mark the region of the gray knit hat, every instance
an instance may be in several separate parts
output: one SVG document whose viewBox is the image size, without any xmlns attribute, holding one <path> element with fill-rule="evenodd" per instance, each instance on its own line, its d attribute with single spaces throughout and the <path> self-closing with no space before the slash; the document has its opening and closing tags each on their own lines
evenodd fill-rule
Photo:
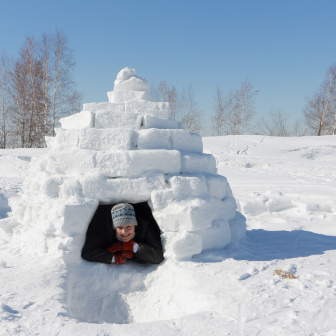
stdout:
<svg viewBox="0 0 336 336">
<path fill-rule="evenodd" d="M 135 211 L 132 205 L 125 203 L 121 203 L 119 204 L 114 206 L 111 211 L 113 225 L 114 229 L 119 226 L 124 225 L 137 225 L 136 217 L 135 215 Z"/>
</svg>

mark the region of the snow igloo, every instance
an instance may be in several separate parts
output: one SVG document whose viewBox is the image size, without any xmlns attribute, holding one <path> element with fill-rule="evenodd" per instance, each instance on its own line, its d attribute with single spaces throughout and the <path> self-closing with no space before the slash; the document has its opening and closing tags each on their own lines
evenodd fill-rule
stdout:
<svg viewBox="0 0 336 336">
<path fill-rule="evenodd" d="M 13 239 L 21 250 L 59 266 L 63 271 L 58 276 L 64 279 L 61 303 L 66 307 L 64 314 L 79 321 L 93 323 L 133 323 L 176 318 L 202 310 L 205 306 L 197 296 L 198 289 L 189 273 L 180 262 L 208 250 L 224 248 L 244 237 L 246 229 L 245 218 L 236 210 L 237 206 L 226 178 L 217 174 L 215 158 L 210 154 L 204 153 L 201 135 L 188 132 L 182 123 L 172 119 L 169 102 L 154 102 L 150 94 L 147 80 L 137 77 L 135 69 L 125 68 L 118 73 L 113 92 L 108 92 L 109 102 L 84 104 L 83 111 L 60 120 L 61 125 L 55 137 L 46 137 L 49 153 L 31 160 L 31 172 L 25 181 L 22 194 L 8 200 L 13 212 L 5 224 L 15 228 Z M 93 263 L 82 260 L 81 255 L 87 229 L 99 206 L 120 203 L 125 202 L 137 205 L 144 204 L 149 208 L 161 231 L 165 261 L 159 265 L 148 265 L 129 261 L 122 265 Z"/>
<path fill-rule="evenodd" d="M 62 255 L 68 264 L 79 259 L 88 225 L 99 204 L 134 203 L 147 202 L 161 230 L 165 258 L 184 260 L 202 252 L 213 249 L 223 249 L 231 243 L 237 241 L 245 235 L 246 226 L 244 217 L 236 212 L 237 206 L 226 178 L 217 174 L 216 161 L 213 155 L 203 153 L 202 137 L 195 133 L 188 132 L 183 124 L 171 118 L 171 110 L 168 102 L 154 102 L 149 92 L 148 80 L 136 76 L 135 69 L 124 68 L 118 74 L 114 84 L 114 90 L 107 93 L 109 102 L 83 104 L 83 111 L 60 120 L 62 128 L 56 128 L 56 137 L 46 137 L 47 145 L 50 150 L 46 155 L 33 159 L 31 163 L 31 172 L 24 185 L 23 193 L 17 198 L 10 199 L 10 203 L 13 213 L 13 219 L 29 228 L 29 236 L 33 237 L 37 248 L 42 252 L 53 251 Z"/>
</svg>

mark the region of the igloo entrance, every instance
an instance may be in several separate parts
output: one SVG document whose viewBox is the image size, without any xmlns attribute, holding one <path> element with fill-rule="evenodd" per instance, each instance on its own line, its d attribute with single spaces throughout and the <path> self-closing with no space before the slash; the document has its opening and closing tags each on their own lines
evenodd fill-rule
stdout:
<svg viewBox="0 0 336 336">
<path fill-rule="evenodd" d="M 154 102 L 149 92 L 147 80 L 135 76 L 135 69 L 125 68 L 118 74 L 113 91 L 108 93 L 109 102 L 84 104 L 82 112 L 60 120 L 62 127 L 57 129 L 56 137 L 46 138 L 50 151 L 45 155 L 31 161 L 31 173 L 25 182 L 22 195 L 10 200 L 14 220 L 25 226 L 26 234 L 21 244 L 31 244 L 30 236 L 34 238 L 37 250 L 63 259 L 68 269 L 68 306 L 72 316 L 84 321 L 125 323 L 178 317 L 195 311 L 199 305 L 191 299 L 192 304 L 187 306 L 179 299 L 180 288 L 188 294 L 188 289 L 180 282 L 178 260 L 189 260 L 195 255 L 211 249 L 222 249 L 245 236 L 246 225 L 244 217 L 236 212 L 236 203 L 226 178 L 217 174 L 215 158 L 210 154 L 203 153 L 202 136 L 187 131 L 182 123 L 172 119 L 169 102 Z M 147 201 L 154 218 L 162 232 L 165 262 L 156 269 L 154 265 L 139 265 L 128 263 L 117 269 L 112 266 L 88 263 L 80 258 L 88 225 L 100 203 L 117 203 L 121 202 L 136 204 Z M 120 316 L 106 317 L 104 313 L 116 305 L 122 305 Z M 160 292 L 161 285 L 169 277 L 173 284 L 165 293 Z M 137 305 L 139 301 L 151 305 L 154 309 L 140 310 Z M 177 305 L 167 313 L 161 308 L 165 305 Z M 89 311 L 83 315 L 80 308 L 85 306 Z M 149 293 L 157 300 L 155 304 L 150 300 Z M 90 304 L 96 308 L 90 310 Z"/>
</svg>

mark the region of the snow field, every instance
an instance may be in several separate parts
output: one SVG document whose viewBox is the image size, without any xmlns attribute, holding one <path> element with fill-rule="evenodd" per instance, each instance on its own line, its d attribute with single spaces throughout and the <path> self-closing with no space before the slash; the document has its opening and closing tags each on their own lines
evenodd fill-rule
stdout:
<svg viewBox="0 0 336 336">
<path fill-rule="evenodd" d="M 267 205 L 261 213 L 248 206 L 246 214 L 248 227 L 246 238 L 234 245 L 236 231 L 246 228 L 234 224 L 239 214 L 230 222 L 231 238 L 230 248 L 205 252 L 185 261 L 179 261 L 169 257 L 160 266 L 130 263 L 118 267 L 78 261 L 66 264 L 62 255 L 67 255 L 68 237 L 56 237 L 52 234 L 46 237 L 48 252 L 41 251 L 37 237 L 45 237 L 43 233 L 34 232 L 29 239 L 25 237 L 32 228 L 16 222 L 11 215 L 0 222 L 0 317 L 0 335 L 138 335 L 330 335 L 336 334 L 335 313 L 336 274 L 335 187 L 336 137 L 296 138 L 292 139 L 251 136 L 232 136 L 213 138 L 203 138 L 205 151 L 215 156 L 219 172 L 227 177 L 238 205 L 253 203 L 256 198 Z M 0 150 L 0 190 L 6 198 L 20 190 L 23 177 L 29 174 L 29 162 L 25 160 L 46 150 L 25 149 L 21 150 Z M 195 174 L 190 177 L 189 190 L 193 197 L 205 192 L 204 177 L 207 185 L 207 192 L 217 199 L 231 196 L 230 192 L 226 195 L 218 184 L 227 182 L 222 175 Z M 181 175 L 164 175 L 166 190 L 177 188 L 182 192 L 186 187 Z M 266 207 L 271 198 L 290 200 L 293 206 L 282 210 L 278 207 Z M 292 280 L 273 275 L 275 268 L 293 273 L 296 278 Z M 62 195 L 74 189 L 63 187 Z M 63 247 L 65 251 L 61 253 L 56 244 Z M 30 202 L 40 193 L 37 189 Z M 54 197 L 58 200 L 56 184 Z M 47 196 L 41 196 L 41 201 L 46 201 Z M 306 148 L 293 151 L 301 146 Z"/>
</svg>

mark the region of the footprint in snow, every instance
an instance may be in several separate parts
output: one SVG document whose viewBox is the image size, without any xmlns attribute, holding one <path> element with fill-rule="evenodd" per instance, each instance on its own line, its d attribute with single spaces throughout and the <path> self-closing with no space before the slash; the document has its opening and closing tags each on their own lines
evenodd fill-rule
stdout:
<svg viewBox="0 0 336 336">
<path fill-rule="evenodd" d="M 23 307 L 23 309 L 26 309 L 35 304 L 35 302 L 30 302 L 26 303 Z"/>
<path fill-rule="evenodd" d="M 251 278 L 251 274 L 249 273 L 245 273 L 239 277 L 238 280 L 241 280 L 239 281 L 244 280 L 245 280 L 249 278 L 250 276 Z"/>
<path fill-rule="evenodd" d="M 0 308 L 1 315 L 2 319 L 11 321 L 17 318 L 20 318 L 21 316 L 21 314 L 17 311 L 13 309 L 9 306 L 3 303 L 1 303 Z"/>
<path fill-rule="evenodd" d="M 245 273 L 238 278 L 238 280 L 245 280 L 250 277 L 255 275 L 258 274 L 258 270 L 254 267 L 252 268 L 250 268 L 247 273 Z"/>
</svg>

